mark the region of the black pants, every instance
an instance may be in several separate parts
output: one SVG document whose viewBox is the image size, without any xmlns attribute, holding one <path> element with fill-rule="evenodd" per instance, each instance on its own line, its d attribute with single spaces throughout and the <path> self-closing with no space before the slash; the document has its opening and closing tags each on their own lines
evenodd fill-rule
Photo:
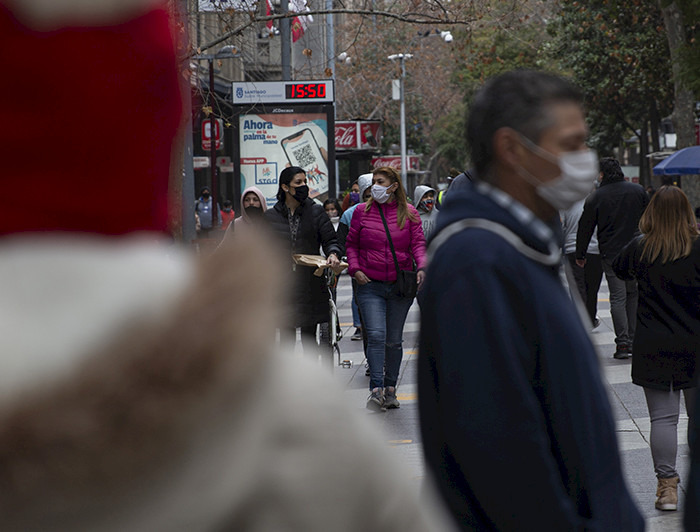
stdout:
<svg viewBox="0 0 700 532">
<path fill-rule="evenodd" d="M 308 326 L 300 327 L 301 333 L 301 341 L 303 349 L 305 353 L 317 353 L 318 344 L 316 338 L 317 325 Z M 296 328 L 282 328 L 280 331 L 280 343 L 287 343 L 294 345 L 296 338 Z"/>
<path fill-rule="evenodd" d="M 585 290 L 585 305 L 592 322 L 595 320 L 597 311 L 598 293 L 603 275 L 603 268 L 601 254 L 586 254 L 586 263 L 584 268 Z"/>
<path fill-rule="evenodd" d="M 602 280 L 603 272 L 602 260 L 600 254 L 586 254 L 586 264 L 584 268 L 579 267 L 576 263 L 575 258 L 575 253 L 568 253 L 566 256 L 574 282 L 573 282 L 584 304 L 592 324 L 595 320 L 597 308 L 598 291 Z M 575 289 L 571 285 L 569 290 Z M 572 284 L 569 278 L 570 285 Z"/>
</svg>

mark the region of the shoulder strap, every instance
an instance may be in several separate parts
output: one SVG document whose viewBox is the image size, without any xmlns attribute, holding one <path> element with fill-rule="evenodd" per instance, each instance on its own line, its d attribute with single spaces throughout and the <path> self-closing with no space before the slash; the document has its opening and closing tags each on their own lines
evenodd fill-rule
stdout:
<svg viewBox="0 0 700 532">
<path fill-rule="evenodd" d="M 428 262 L 430 262 L 439 248 L 450 238 L 463 230 L 471 228 L 477 228 L 489 231 L 498 235 L 523 255 L 532 260 L 548 266 L 553 266 L 559 264 L 561 259 L 561 250 L 555 246 L 547 254 L 536 251 L 523 242 L 521 238 L 509 229 L 502 225 L 487 219 L 477 218 L 466 218 L 452 223 L 444 228 L 432 239 L 427 252 Z"/>
<path fill-rule="evenodd" d="M 376 203 L 387 235 L 395 266 L 398 275 L 400 270 L 397 258 L 388 226 L 380 204 Z"/>
</svg>

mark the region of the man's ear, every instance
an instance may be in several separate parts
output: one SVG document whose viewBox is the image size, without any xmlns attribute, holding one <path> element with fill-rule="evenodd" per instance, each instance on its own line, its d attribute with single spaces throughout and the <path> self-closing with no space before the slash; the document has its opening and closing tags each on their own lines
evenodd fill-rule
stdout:
<svg viewBox="0 0 700 532">
<path fill-rule="evenodd" d="M 512 128 L 506 127 L 502 127 L 495 132 L 493 137 L 494 159 L 509 167 L 514 168 L 521 166 L 524 155 L 526 150 L 520 139 L 520 134 Z"/>
</svg>

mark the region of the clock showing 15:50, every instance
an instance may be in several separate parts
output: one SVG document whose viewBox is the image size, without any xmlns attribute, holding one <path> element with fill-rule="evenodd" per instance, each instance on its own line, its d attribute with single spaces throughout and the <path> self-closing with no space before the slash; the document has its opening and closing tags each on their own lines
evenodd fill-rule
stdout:
<svg viewBox="0 0 700 532">
<path fill-rule="evenodd" d="M 286 99 L 326 99 L 326 83 L 294 83 L 285 85 L 285 95 Z"/>
</svg>

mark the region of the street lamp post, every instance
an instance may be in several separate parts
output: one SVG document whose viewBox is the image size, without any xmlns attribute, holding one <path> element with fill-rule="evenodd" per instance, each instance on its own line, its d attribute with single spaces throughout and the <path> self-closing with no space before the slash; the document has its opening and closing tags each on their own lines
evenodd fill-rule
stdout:
<svg viewBox="0 0 700 532">
<path fill-rule="evenodd" d="M 405 99 L 404 86 L 406 69 L 405 71 L 405 60 L 413 57 L 412 54 L 393 54 L 387 57 L 388 59 L 394 61 L 399 60 L 401 69 L 400 84 L 400 140 L 401 162 L 401 178 L 403 186 L 407 191 L 407 160 L 406 137 L 405 110 Z"/>
<path fill-rule="evenodd" d="M 401 178 L 404 189 L 408 190 L 407 175 L 408 168 L 407 161 L 406 132 L 405 115 L 405 76 L 406 74 L 405 61 L 412 58 L 413 54 L 407 54 L 401 53 L 388 56 L 389 60 L 394 61 L 399 60 L 401 72 L 400 79 L 400 140 L 401 162 Z M 444 42 L 449 43 L 454 39 L 449 31 L 443 31 L 435 30 L 435 34 L 439 35 Z M 419 34 L 420 37 L 426 37 L 434 34 L 431 31 Z M 416 38 L 415 36 L 409 44 L 409 48 Z"/>
</svg>

